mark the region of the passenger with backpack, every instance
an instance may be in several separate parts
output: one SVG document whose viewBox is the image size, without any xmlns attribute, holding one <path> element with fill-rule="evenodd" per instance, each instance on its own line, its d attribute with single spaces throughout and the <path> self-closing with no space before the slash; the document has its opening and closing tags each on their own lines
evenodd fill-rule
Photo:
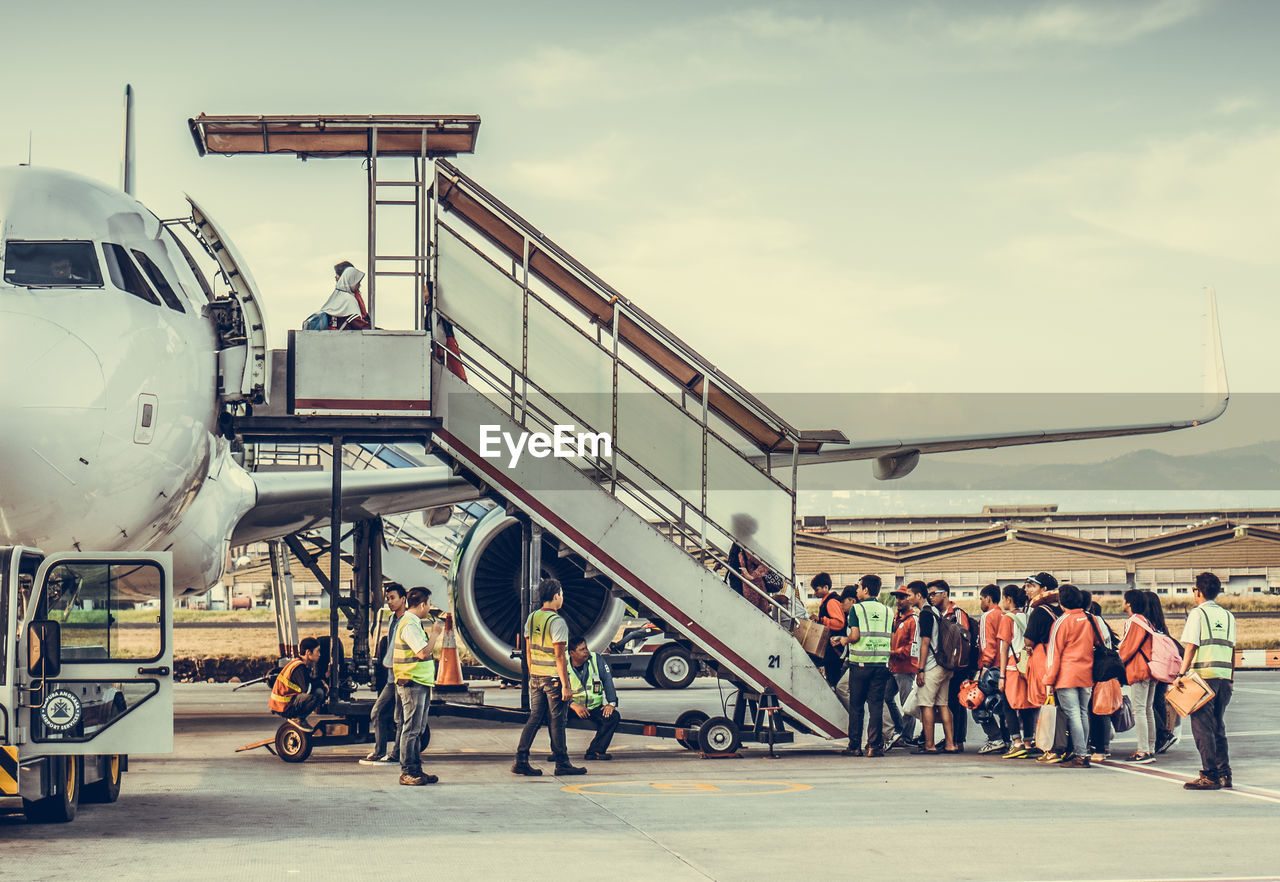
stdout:
<svg viewBox="0 0 1280 882">
<path fill-rule="evenodd" d="M 1134 716 L 1137 748 L 1127 761 L 1140 764 L 1149 764 L 1155 761 L 1154 743 L 1155 731 L 1154 704 L 1156 681 L 1152 676 L 1149 662 L 1154 651 L 1155 630 L 1145 617 L 1146 599 L 1142 590 L 1130 589 L 1124 593 L 1124 611 L 1128 615 L 1119 651 L 1126 670 Z"/>
<path fill-rule="evenodd" d="M 919 672 L 916 676 L 916 690 L 923 730 L 924 743 L 915 750 L 917 754 L 958 753 L 954 739 L 954 719 L 946 701 L 952 670 L 940 663 L 940 651 L 936 643 L 945 627 L 954 629 L 928 601 L 928 588 L 923 581 L 916 580 L 907 585 L 911 605 L 918 610 L 917 631 L 919 638 L 917 661 Z M 940 716 L 943 727 L 945 741 L 941 752 L 935 745 L 935 723 Z"/>
<path fill-rule="evenodd" d="M 977 669 L 980 683 L 988 677 L 995 678 L 999 683 L 998 667 L 1000 642 L 998 636 L 1004 613 L 1000 608 L 1001 592 L 997 585 L 989 584 L 980 590 L 980 601 L 982 615 L 978 623 L 979 628 Z M 983 708 L 974 712 L 974 718 L 980 722 L 986 736 L 986 743 L 977 752 L 981 755 L 1003 753 L 1009 748 L 1010 733 L 1005 712 L 1007 705 L 1002 696 L 999 700 L 1000 708 L 996 713 Z"/>
<path fill-rule="evenodd" d="M 1156 684 L 1153 708 L 1156 729 L 1155 750 L 1156 755 L 1163 754 L 1179 741 L 1182 728 L 1182 718 L 1171 711 L 1166 701 L 1168 683 L 1161 681 Z M 1157 633 L 1172 639 L 1166 623 L 1160 598 L 1154 591 L 1144 589 L 1143 593 L 1146 600 L 1145 616 Z M 1174 642 L 1174 648 L 1179 657 L 1178 668 L 1181 666 L 1182 646 Z M 1171 717 L 1174 723 L 1170 727 Z"/>
<path fill-rule="evenodd" d="M 960 702 L 960 687 L 966 681 L 972 679 L 976 672 L 978 635 L 979 631 L 977 621 L 951 600 L 949 584 L 945 580 L 939 579 L 928 583 L 930 601 L 942 614 L 943 619 L 954 626 L 961 641 L 961 651 L 952 669 L 952 675 L 948 688 L 948 707 L 953 715 L 954 739 L 957 746 L 956 752 L 963 752 L 967 731 L 969 712 Z M 939 644 L 943 643 L 945 631 L 940 637 Z"/>
</svg>

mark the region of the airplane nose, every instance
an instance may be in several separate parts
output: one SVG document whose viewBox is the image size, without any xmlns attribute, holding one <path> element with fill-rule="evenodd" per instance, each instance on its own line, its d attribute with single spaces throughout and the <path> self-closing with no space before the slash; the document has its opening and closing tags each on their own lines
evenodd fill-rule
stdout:
<svg viewBox="0 0 1280 882">
<path fill-rule="evenodd" d="M 26 314 L 0 310 L 0 532 L 14 542 L 33 534 L 21 526 L 57 514 L 56 510 L 68 501 L 66 494 L 81 492 L 89 464 L 95 465 L 106 417 L 106 390 L 102 366 L 95 352 L 81 339 L 51 320 Z"/>
</svg>

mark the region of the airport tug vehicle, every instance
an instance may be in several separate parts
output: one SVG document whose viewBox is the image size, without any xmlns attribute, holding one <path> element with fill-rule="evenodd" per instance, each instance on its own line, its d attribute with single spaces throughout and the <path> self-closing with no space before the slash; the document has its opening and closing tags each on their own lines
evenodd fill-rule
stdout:
<svg viewBox="0 0 1280 882">
<path fill-rule="evenodd" d="M 0 800 L 19 799 L 29 822 L 65 822 L 74 819 L 81 802 L 113 803 L 118 798 L 130 754 L 162 754 L 173 750 L 173 718 L 171 554 L 167 553 L 61 553 L 46 555 L 34 547 L 0 546 L 0 742 Z M 124 627 L 119 613 L 140 598 L 150 598 L 144 620 Z"/>
</svg>

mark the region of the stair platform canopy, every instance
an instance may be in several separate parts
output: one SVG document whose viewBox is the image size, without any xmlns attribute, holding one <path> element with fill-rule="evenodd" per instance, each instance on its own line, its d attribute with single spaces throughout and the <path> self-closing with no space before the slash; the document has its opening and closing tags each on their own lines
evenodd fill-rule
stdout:
<svg viewBox="0 0 1280 882">
<path fill-rule="evenodd" d="M 839 738 L 847 727 L 847 711 L 790 630 L 795 616 L 804 614 L 793 579 L 797 468 L 800 455 L 848 440 L 840 431 L 799 431 L 446 160 L 436 160 L 430 229 L 433 285 L 429 321 L 433 342 L 431 409 L 440 426 L 433 434 L 435 453 L 479 477 L 509 508 L 516 507 L 612 581 L 616 592 L 632 596 L 717 662 L 720 671 L 748 688 L 776 693 L 790 723 L 808 731 Z M 782 578 L 783 588 L 757 604 L 730 587 L 725 576 L 735 544 Z M 541 435 L 553 440 L 553 449 L 513 447 Z"/>
</svg>

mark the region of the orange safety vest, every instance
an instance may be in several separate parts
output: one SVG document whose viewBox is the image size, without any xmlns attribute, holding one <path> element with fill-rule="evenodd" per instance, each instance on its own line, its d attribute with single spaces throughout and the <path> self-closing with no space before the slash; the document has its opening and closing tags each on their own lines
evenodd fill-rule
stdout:
<svg viewBox="0 0 1280 882">
<path fill-rule="evenodd" d="M 295 696 L 302 690 L 292 681 L 291 676 L 298 666 L 303 664 L 302 659 L 294 659 L 287 664 L 275 680 L 269 700 L 269 710 L 274 713 L 283 714 Z"/>
</svg>

